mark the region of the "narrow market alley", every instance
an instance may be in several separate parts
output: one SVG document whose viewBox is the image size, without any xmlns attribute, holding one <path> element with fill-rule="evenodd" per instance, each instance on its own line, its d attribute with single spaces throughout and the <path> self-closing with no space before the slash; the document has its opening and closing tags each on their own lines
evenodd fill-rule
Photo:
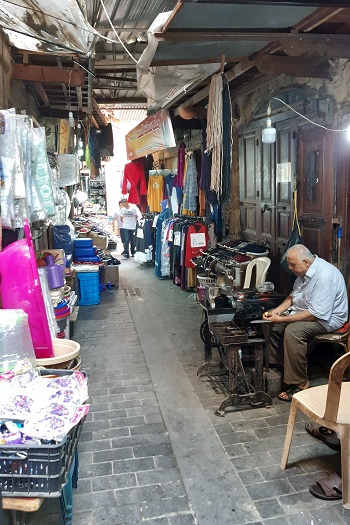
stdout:
<svg viewBox="0 0 350 525">
<path fill-rule="evenodd" d="M 79 444 L 79 482 L 74 494 L 73 525 L 122 525 L 126 524 L 171 525 L 303 525 L 329 524 L 338 525 L 349 523 L 350 512 L 343 509 L 341 501 L 331 502 L 317 500 L 308 492 L 308 486 L 337 466 L 339 455 L 305 433 L 303 419 L 299 417 L 291 452 L 291 465 L 285 472 L 279 467 L 290 405 L 275 399 L 271 408 L 259 408 L 228 412 L 224 419 L 213 414 L 225 395 L 219 383 L 205 378 L 197 380 L 196 371 L 203 358 L 203 348 L 198 329 L 202 313 L 201 308 L 190 294 L 181 291 L 168 280 L 155 279 L 153 268 L 139 265 L 133 260 L 122 261 L 120 288 L 102 292 L 100 305 L 81 308 L 74 337 L 81 345 L 82 363 L 89 376 L 91 411 L 84 425 Z M 60 524 L 61 515 L 58 500 L 46 499 L 33 522 L 37 525 Z"/>
</svg>

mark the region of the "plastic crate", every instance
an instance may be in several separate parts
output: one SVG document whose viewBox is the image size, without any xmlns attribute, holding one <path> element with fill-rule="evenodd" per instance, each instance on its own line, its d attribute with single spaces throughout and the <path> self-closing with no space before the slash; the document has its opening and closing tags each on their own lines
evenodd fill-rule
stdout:
<svg viewBox="0 0 350 525">
<path fill-rule="evenodd" d="M 92 257 L 96 256 L 96 248 L 95 250 L 93 246 L 89 247 L 84 247 L 74 248 L 73 253 L 74 259 L 80 260 L 81 258 L 88 257 Z"/>
<path fill-rule="evenodd" d="M 58 497 L 61 493 L 62 488 L 67 481 L 67 477 L 75 454 L 84 419 L 84 417 L 64 438 L 62 442 L 56 445 L 26 445 L 4 446 L 0 446 L 0 486 L 3 496 L 24 497 Z"/>
<path fill-rule="evenodd" d="M 74 250 L 81 248 L 92 248 L 93 244 L 93 242 L 91 238 L 80 238 L 74 240 Z"/>
<path fill-rule="evenodd" d="M 199 274 L 198 273 L 197 278 L 199 285 L 203 287 L 203 286 L 207 285 L 207 286 L 216 284 L 216 275 L 214 274 L 209 275 L 205 274 Z"/>
<path fill-rule="evenodd" d="M 79 281 L 79 305 L 95 305 L 100 303 L 99 277 L 99 272 L 79 272 L 77 274 Z"/>
</svg>

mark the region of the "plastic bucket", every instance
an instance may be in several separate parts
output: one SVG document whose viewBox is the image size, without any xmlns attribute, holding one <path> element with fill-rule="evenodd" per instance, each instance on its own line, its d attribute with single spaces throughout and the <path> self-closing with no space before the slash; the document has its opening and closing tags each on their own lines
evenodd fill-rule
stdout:
<svg viewBox="0 0 350 525">
<path fill-rule="evenodd" d="M 36 359 L 36 365 L 39 367 L 58 369 L 71 369 L 80 353 L 80 344 L 75 341 L 66 339 L 52 339 L 54 352 L 54 357 L 49 358 L 45 359 Z"/>
</svg>

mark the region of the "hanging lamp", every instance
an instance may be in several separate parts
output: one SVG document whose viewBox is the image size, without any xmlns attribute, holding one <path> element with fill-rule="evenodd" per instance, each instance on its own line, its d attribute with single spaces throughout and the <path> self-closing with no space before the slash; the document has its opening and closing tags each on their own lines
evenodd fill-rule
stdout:
<svg viewBox="0 0 350 525">
<path fill-rule="evenodd" d="M 271 110 L 270 101 L 267 110 L 267 115 L 266 126 L 262 131 L 262 142 L 265 143 L 270 144 L 275 142 L 276 140 L 276 128 L 272 127 L 272 124 L 270 116 L 271 114 Z"/>
</svg>

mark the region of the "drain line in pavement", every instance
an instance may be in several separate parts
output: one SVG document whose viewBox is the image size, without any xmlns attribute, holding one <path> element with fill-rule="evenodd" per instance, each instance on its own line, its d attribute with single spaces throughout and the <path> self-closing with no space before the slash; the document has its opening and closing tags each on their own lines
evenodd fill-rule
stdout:
<svg viewBox="0 0 350 525">
<path fill-rule="evenodd" d="M 145 301 L 143 291 L 139 288 L 125 288 L 124 291 L 127 297 L 130 298 L 136 298 L 141 301 Z"/>
</svg>

